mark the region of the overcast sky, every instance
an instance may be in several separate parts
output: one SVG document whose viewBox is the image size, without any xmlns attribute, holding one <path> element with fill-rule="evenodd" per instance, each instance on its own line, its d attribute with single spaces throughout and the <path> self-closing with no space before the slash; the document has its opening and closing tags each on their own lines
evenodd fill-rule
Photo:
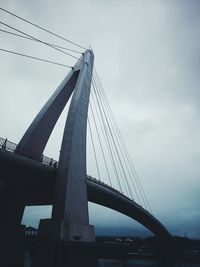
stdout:
<svg viewBox="0 0 200 267">
<path fill-rule="evenodd" d="M 174 234 L 187 235 L 193 237 L 200 237 L 200 202 L 199 198 L 200 188 L 200 147 L 199 143 L 200 133 L 200 92 L 199 88 L 200 80 L 200 0 L 127 0 L 123 1 L 115 0 L 104 1 L 100 0 L 65 0 L 53 1 L 1 0 L 1 6 L 19 15 L 86 47 L 92 46 L 95 54 L 95 64 L 124 139 L 132 158 L 155 216 Z M 0 111 L 1 117 L 0 136 L 17 143 L 37 113 L 68 72 L 68 69 L 7 54 L 0 51 L 1 62 L 0 67 L 1 78 L 0 101 Z M 0 48 L 8 49 L 49 59 L 69 65 L 74 64 L 75 60 L 52 50 L 40 44 L 35 44 L 27 40 L 20 40 L 0 32 L 1 43 Z M 91 223 L 103 226 L 117 226 L 122 225 L 126 228 L 139 227 L 126 217 L 117 214 L 104 208 L 99 208 L 102 212 L 96 212 L 96 206 L 91 205 L 90 212 Z M 39 38 L 76 49 L 68 44 L 47 34 L 0 11 L 0 20 Z M 58 158 L 60 144 L 66 112 L 61 117 L 45 151 L 46 156 Z M 47 215 L 48 209 L 41 211 L 33 209 L 26 213 L 25 222 L 35 224 L 38 214 Z M 1 29 L 9 30 L 1 25 Z"/>
</svg>

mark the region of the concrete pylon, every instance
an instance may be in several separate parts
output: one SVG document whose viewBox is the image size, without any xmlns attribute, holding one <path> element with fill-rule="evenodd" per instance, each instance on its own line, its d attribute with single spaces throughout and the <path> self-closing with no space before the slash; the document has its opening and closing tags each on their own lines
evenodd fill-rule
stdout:
<svg viewBox="0 0 200 267">
<path fill-rule="evenodd" d="M 62 142 L 56 181 L 54 203 L 53 201 L 52 220 L 53 237 L 58 240 L 69 240 L 74 241 L 78 240 L 83 241 L 94 241 L 95 236 L 94 233 L 94 227 L 89 224 L 87 193 L 86 177 L 87 179 L 86 170 L 86 141 L 87 119 L 88 108 L 92 76 L 94 56 L 92 50 L 87 50 L 84 54 L 84 62 L 80 62 L 80 70 L 69 109 L 64 132 Z"/>
<path fill-rule="evenodd" d="M 17 148 L 15 153 L 40 161 L 41 157 L 49 138 L 58 119 L 70 97 L 74 89 L 79 73 L 80 63 L 83 61 L 79 60 L 78 61 L 71 71 L 68 74 L 46 103 L 42 108 L 33 121 L 18 144 Z"/>
</svg>

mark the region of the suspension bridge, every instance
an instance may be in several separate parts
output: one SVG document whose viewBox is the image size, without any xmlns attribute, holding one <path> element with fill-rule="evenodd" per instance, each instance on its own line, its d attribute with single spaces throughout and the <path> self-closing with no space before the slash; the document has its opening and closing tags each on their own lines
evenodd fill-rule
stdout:
<svg viewBox="0 0 200 267">
<path fill-rule="evenodd" d="M 0 163 L 2 175 L 0 179 L 1 189 L 1 201 L 0 205 L 1 219 L 0 223 L 1 245 L 10 252 L 10 248 L 5 245 L 9 239 L 8 246 L 13 243 L 13 250 L 17 251 L 17 243 L 20 238 L 21 222 L 25 206 L 35 205 L 52 205 L 52 217 L 47 220 L 41 220 L 42 227 L 48 229 L 49 239 L 58 241 L 95 242 L 95 227 L 89 224 L 88 207 L 88 201 L 105 206 L 131 217 L 146 227 L 161 239 L 169 240 L 171 235 L 162 223 L 154 217 L 146 196 L 123 140 L 94 65 L 94 53 L 90 48 L 81 52 L 79 57 L 71 55 L 72 49 L 66 52 L 63 47 L 48 43 L 9 25 L 4 22 L 0 23 L 16 32 L 11 32 L 1 29 L 2 33 L 15 35 L 17 37 L 40 43 L 64 54 L 72 56 L 78 60 L 72 67 L 48 60 L 47 63 L 59 64 L 70 68 L 70 71 L 37 115 L 19 142 L 15 144 L 6 139 L 0 138 Z M 61 144 L 60 156 L 58 161 L 45 157 L 43 153 L 47 143 L 57 121 L 65 106 L 70 100 L 70 103 Z M 45 60 L 6 49 L 1 49 L 2 52 L 7 52 L 37 60 Z M 45 29 L 1 8 L 1 10 L 45 31 Z M 88 160 L 96 165 L 96 174 L 90 174 Z M 85 48 L 72 42 L 70 42 L 84 50 Z M 49 31 L 53 36 L 61 37 Z M 87 144 L 91 149 L 87 151 Z"/>
</svg>

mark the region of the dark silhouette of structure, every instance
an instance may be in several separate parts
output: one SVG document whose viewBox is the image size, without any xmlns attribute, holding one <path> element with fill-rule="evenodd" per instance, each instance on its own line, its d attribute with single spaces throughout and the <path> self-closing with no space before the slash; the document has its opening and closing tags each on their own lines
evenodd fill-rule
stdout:
<svg viewBox="0 0 200 267">
<path fill-rule="evenodd" d="M 1 263 L 7 263 L 11 259 L 19 260 L 17 255 L 21 255 L 17 250 L 22 242 L 21 234 L 24 230 L 21 224 L 23 214 L 25 206 L 30 205 L 53 205 L 52 218 L 48 220 L 41 221 L 42 228 L 46 227 L 49 232 L 49 239 L 56 242 L 65 241 L 94 242 L 95 238 L 94 226 L 89 225 L 88 210 L 88 200 L 111 208 L 125 214 L 141 223 L 161 238 L 168 240 L 171 236 L 164 226 L 151 214 L 139 205 L 127 197 L 111 187 L 87 175 L 86 170 L 86 138 L 87 116 L 93 67 L 94 56 L 92 50 L 87 50 L 78 61 L 35 118 L 17 146 L 13 154 L 6 150 L 6 143 L 1 145 L 0 158 L 1 174 L 3 174 L 0 179 L 0 212 L 1 216 L 0 225 L 0 238 L 1 246 L 4 250 L 4 256 L 0 259 Z M 58 164 L 50 160 L 49 165 L 44 164 L 43 152 L 52 131 L 60 115 L 71 95 L 72 97 L 65 126 L 62 142 L 60 156 Z M 12 259 L 7 256 L 11 254 L 13 255 Z"/>
<path fill-rule="evenodd" d="M 30 226 L 28 227 L 26 227 L 25 230 L 25 236 L 36 236 L 38 232 L 39 231 L 35 228 Z"/>
</svg>

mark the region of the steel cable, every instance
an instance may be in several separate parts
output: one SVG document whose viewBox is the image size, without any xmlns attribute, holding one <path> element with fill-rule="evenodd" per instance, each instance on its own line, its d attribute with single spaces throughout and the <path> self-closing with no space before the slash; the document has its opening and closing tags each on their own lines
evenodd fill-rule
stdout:
<svg viewBox="0 0 200 267">
<path fill-rule="evenodd" d="M 23 35 L 17 34 L 13 32 L 8 31 L 1 29 L 0 30 L 1 32 L 11 35 L 15 36 L 29 40 L 36 42 L 40 42 L 39 41 L 30 37 L 25 36 Z M 82 54 L 82 52 L 75 50 L 71 49 L 61 46 L 57 45 L 47 42 L 46 43 L 57 48 L 64 49 L 62 50 L 67 50 L 75 53 Z"/>
<path fill-rule="evenodd" d="M 48 46 L 48 47 L 52 47 L 51 48 L 60 52 L 67 55 L 79 60 L 83 62 L 85 62 L 85 61 L 75 56 L 71 55 L 71 54 L 64 51 L 58 48 L 54 47 L 54 46 L 39 39 L 33 36 L 22 31 L 17 29 L 14 27 L 7 24 L 3 22 L 0 22 L 0 24 L 1 24 L 18 32 L 22 33 L 22 34 L 31 38 L 35 40 L 36 40 L 36 41 Z"/>
<path fill-rule="evenodd" d="M 83 46 L 78 44 L 63 37 L 55 33 L 40 26 L 34 23 L 19 16 L 3 8 L 0 8 L 0 10 L 4 11 L 2 12 L 6 12 L 6 13 L 11 15 L 23 21 L 44 31 L 61 39 L 66 41 L 78 47 L 87 50 L 85 49 L 88 49 Z"/>
<path fill-rule="evenodd" d="M 74 69 L 73 68 L 73 67 L 60 63 L 53 61 L 49 61 L 51 60 L 44 59 L 37 57 L 24 54 L 13 51 L 0 48 L 0 52 L 1 51 L 17 55 L 33 59 L 40 61 L 41 61 L 57 65 L 70 68 Z"/>
</svg>

